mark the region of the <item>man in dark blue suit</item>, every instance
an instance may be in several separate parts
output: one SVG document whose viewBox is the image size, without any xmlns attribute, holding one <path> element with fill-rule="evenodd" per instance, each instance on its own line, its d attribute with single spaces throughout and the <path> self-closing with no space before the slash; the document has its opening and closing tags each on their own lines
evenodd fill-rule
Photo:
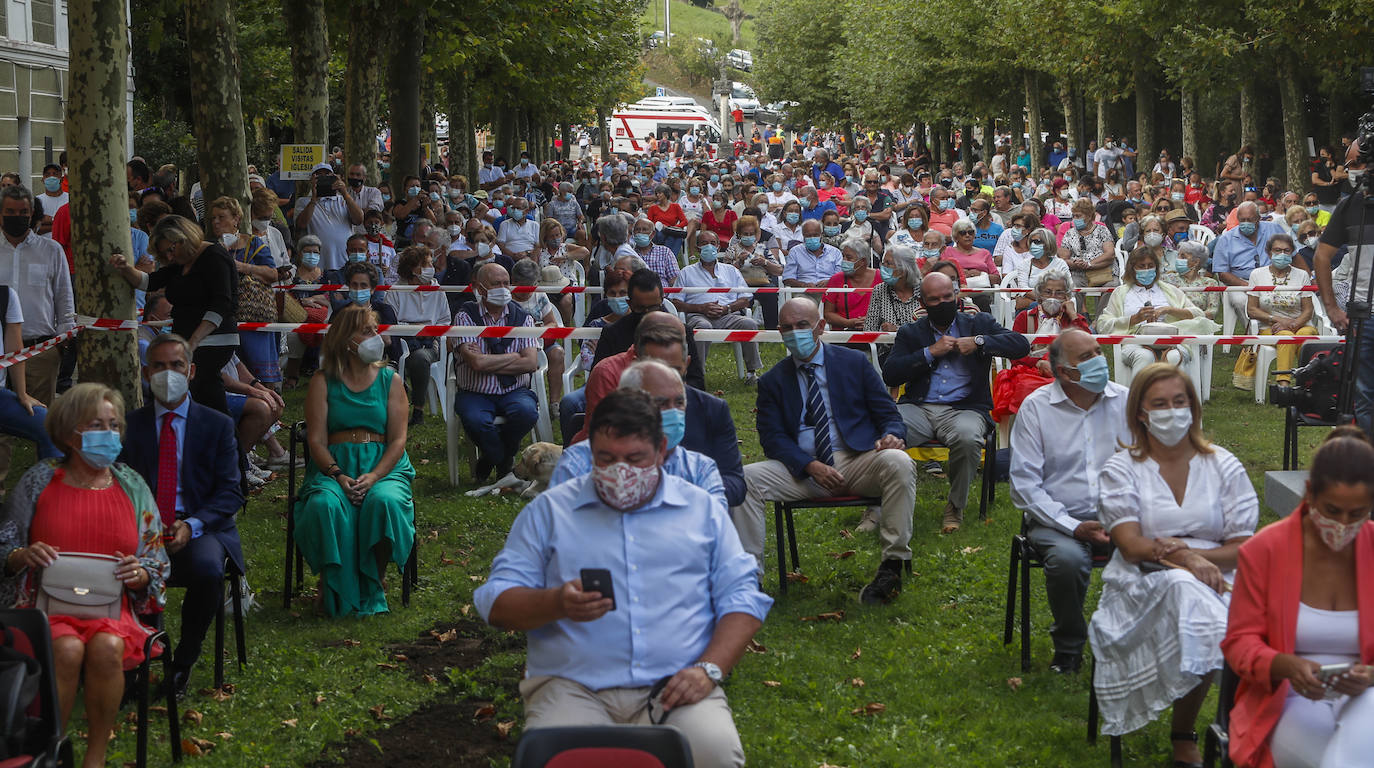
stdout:
<svg viewBox="0 0 1374 768">
<path fill-rule="evenodd" d="M 889 387 L 907 387 L 898 404 L 910 444 L 917 445 L 936 439 L 949 450 L 950 490 L 942 521 L 942 534 L 959 530 L 972 477 L 980 461 L 992 405 L 988 370 L 993 357 L 1017 359 L 1029 355 L 1029 344 L 1023 335 L 1001 327 L 991 315 L 983 312 L 972 315 L 959 312 L 958 291 L 952 280 L 941 272 L 930 272 L 921 282 L 921 301 L 928 314 L 899 328 L 891 353 L 883 365 L 883 378 Z"/>
<path fill-rule="evenodd" d="M 183 694 L 215 613 L 222 609 L 226 557 L 241 574 L 246 570 L 234 517 L 243 503 L 239 460 L 234 423 L 228 416 L 193 402 L 187 394 L 188 383 L 196 374 L 184 338 L 166 333 L 149 342 L 143 376 L 153 393 L 154 402 L 130 413 L 121 461 L 140 473 L 153 492 L 162 516 L 172 570 L 169 585 L 186 587 L 182 611 L 182 635 L 173 657 L 172 685 L 179 696 Z M 218 375 L 219 371 L 205 371 L 203 375 Z"/>
<path fill-rule="evenodd" d="M 761 445 L 767 460 L 746 465 L 744 472 L 748 490 L 744 502 L 730 511 L 744 548 L 762 562 L 766 502 L 857 494 L 881 497 L 882 561 L 874 579 L 860 594 L 865 604 L 888 603 L 900 591 L 902 563 L 912 558 L 909 546 L 917 476 L 912 460 L 904 451 L 906 431 L 896 407 L 865 354 L 841 347 L 823 344 L 820 339 L 825 327 L 816 302 L 804 297 L 790 300 L 780 308 L 778 329 L 790 354 L 760 378 L 757 400 L 757 424 Z"/>
</svg>

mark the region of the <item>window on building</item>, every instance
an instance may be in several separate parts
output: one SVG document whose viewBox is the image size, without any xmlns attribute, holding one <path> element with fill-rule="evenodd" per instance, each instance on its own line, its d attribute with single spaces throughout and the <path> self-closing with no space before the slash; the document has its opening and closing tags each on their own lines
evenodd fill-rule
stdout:
<svg viewBox="0 0 1374 768">
<path fill-rule="evenodd" d="M 56 45 L 56 0 L 31 0 L 32 26 L 32 38 L 34 42 L 43 44 Z"/>
<path fill-rule="evenodd" d="M 0 38 L 8 38 L 8 16 L 7 9 L 8 3 L 3 0 L 0 0 Z"/>
</svg>

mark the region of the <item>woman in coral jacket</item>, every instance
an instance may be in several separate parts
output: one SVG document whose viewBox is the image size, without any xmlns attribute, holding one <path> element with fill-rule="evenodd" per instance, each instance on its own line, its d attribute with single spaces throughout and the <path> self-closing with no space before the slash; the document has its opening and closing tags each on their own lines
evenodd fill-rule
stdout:
<svg viewBox="0 0 1374 768">
<path fill-rule="evenodd" d="M 1240 680 L 1231 716 L 1230 754 L 1237 765 L 1252 768 L 1321 767 L 1368 765 L 1374 750 L 1374 694 L 1366 692 L 1374 678 L 1374 596 L 1374 526 L 1366 525 L 1374 505 L 1374 482 L 1368 470 L 1374 463 L 1374 449 L 1358 429 L 1344 426 L 1333 431 L 1315 455 L 1304 501 L 1292 515 L 1264 529 L 1242 546 L 1223 653 Z M 1343 674 L 1322 675 L 1322 665 L 1351 664 Z"/>
</svg>

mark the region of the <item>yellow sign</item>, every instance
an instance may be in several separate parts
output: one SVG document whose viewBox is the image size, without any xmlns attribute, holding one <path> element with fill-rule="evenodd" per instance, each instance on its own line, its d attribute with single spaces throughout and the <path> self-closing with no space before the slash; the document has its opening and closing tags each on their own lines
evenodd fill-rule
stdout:
<svg viewBox="0 0 1374 768">
<path fill-rule="evenodd" d="M 280 146 L 280 179 L 296 181 L 309 180 L 314 166 L 324 161 L 325 147 L 321 145 L 302 145 L 289 144 Z"/>
<path fill-rule="evenodd" d="M 428 166 L 434 163 L 436 156 L 433 143 L 421 143 L 422 155 L 422 165 Z"/>
</svg>

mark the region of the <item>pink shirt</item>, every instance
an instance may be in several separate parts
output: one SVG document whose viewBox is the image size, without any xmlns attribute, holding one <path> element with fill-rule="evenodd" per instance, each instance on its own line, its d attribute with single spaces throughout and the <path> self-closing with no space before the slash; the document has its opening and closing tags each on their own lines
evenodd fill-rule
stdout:
<svg viewBox="0 0 1374 768">
<path fill-rule="evenodd" d="M 953 246 L 948 246 L 942 251 L 941 258 L 955 263 L 963 269 L 975 269 L 988 273 L 992 276 L 999 275 L 993 256 L 984 248 L 975 248 L 972 254 L 965 253 Z"/>
</svg>

